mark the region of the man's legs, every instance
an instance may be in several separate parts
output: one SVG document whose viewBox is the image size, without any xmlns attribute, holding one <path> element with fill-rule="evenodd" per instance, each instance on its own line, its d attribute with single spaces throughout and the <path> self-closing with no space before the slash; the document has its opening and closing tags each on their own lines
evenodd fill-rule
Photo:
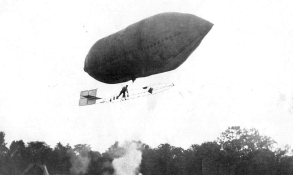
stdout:
<svg viewBox="0 0 293 175">
<path fill-rule="evenodd" d="M 123 92 L 121 91 L 119 95 L 117 96 L 117 100 Z"/>
</svg>

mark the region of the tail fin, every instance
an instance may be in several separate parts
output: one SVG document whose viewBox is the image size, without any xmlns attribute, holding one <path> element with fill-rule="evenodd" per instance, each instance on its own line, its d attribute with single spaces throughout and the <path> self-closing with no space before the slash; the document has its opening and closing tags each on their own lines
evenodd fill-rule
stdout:
<svg viewBox="0 0 293 175">
<path fill-rule="evenodd" d="M 102 98 L 96 97 L 97 91 L 97 89 L 94 89 L 92 90 L 81 91 L 80 96 L 79 102 L 79 106 L 83 106 L 95 104 L 97 102 L 95 101 Z"/>
</svg>

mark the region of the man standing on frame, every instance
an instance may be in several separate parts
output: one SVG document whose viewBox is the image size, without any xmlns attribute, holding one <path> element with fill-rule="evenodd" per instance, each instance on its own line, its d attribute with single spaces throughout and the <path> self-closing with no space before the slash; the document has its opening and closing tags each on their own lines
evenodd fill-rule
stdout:
<svg viewBox="0 0 293 175">
<path fill-rule="evenodd" d="M 128 85 L 127 85 L 123 87 L 120 93 L 117 97 L 117 100 L 119 98 L 122 93 L 124 95 L 121 97 L 126 99 L 126 95 L 125 97 L 126 91 L 129 96 L 128 88 L 127 90 Z"/>
</svg>

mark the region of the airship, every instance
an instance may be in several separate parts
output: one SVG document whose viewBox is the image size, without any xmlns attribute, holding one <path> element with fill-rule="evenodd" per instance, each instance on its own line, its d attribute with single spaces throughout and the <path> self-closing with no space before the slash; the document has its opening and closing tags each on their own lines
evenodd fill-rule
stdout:
<svg viewBox="0 0 293 175">
<path fill-rule="evenodd" d="M 172 12 L 167 13 L 161 13 L 142 20 L 131 25 L 122 30 L 101 39 L 96 42 L 90 49 L 85 59 L 84 66 L 84 71 L 88 73 L 93 78 L 101 82 L 109 84 L 114 84 L 121 83 L 136 79 L 174 70 L 184 63 L 191 54 L 198 46 L 213 26 L 211 22 L 191 14 Z"/>
</svg>

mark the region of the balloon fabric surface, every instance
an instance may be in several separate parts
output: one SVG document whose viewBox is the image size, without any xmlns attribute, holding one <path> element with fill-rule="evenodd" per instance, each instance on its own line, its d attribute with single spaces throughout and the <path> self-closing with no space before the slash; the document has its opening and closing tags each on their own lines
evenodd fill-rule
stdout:
<svg viewBox="0 0 293 175">
<path fill-rule="evenodd" d="M 199 45 L 203 39 L 213 26 L 213 24 L 197 16 L 189 14 L 171 12 L 169 13 L 162 13 L 145 19 L 133 24 L 118 32 L 99 40 L 92 46 L 87 55 L 85 61 L 84 70 L 92 77 L 101 82 L 111 84 L 121 83 L 138 78 L 148 76 L 173 70 L 180 66 Z"/>
</svg>

